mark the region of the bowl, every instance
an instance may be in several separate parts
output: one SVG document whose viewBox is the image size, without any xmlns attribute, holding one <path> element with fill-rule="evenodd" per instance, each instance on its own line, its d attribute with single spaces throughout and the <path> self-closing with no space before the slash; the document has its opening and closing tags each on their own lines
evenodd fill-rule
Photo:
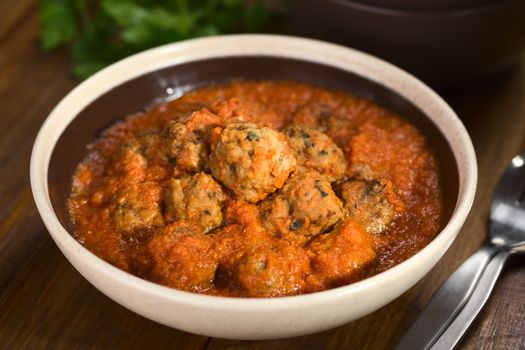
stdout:
<svg viewBox="0 0 525 350">
<path fill-rule="evenodd" d="M 315 40 L 269 35 L 234 35 L 197 39 L 164 46 L 144 52 L 123 60 L 97 73 L 70 92 L 51 112 L 37 136 L 31 158 L 31 182 L 34 198 L 41 216 L 51 236 L 71 264 L 94 286 L 119 304 L 147 318 L 177 329 L 209 336 L 240 339 L 264 339 L 290 337 L 328 329 L 354 320 L 372 312 L 393 300 L 419 281 L 438 261 L 456 237 L 470 209 L 475 193 L 477 178 L 476 158 L 469 136 L 455 113 L 438 95 L 416 78 L 388 63 L 355 50 Z M 351 92 L 376 102 L 408 119 L 422 130 L 436 149 L 444 180 L 446 223 L 435 239 L 417 254 L 391 269 L 362 281 L 330 290 L 304 295 L 275 298 L 250 299 L 207 296 L 172 289 L 146 281 L 110 265 L 87 250 L 72 235 L 72 225 L 67 215 L 66 202 L 69 194 L 71 177 L 76 166 L 87 153 L 86 145 L 102 130 L 116 120 L 152 104 L 175 98 L 194 88 L 228 81 L 236 78 L 261 79 L 288 79 Z"/>
<path fill-rule="evenodd" d="M 511 67 L 520 58 L 525 46 L 525 0 L 428 0 L 424 1 L 410 0 L 376 0 L 372 1 L 356 0 L 292 0 L 290 13 L 294 29 L 299 34 L 351 46 L 390 61 L 409 71 L 430 85 L 443 90 L 452 87 L 462 87 L 482 79 L 489 78 Z"/>
</svg>

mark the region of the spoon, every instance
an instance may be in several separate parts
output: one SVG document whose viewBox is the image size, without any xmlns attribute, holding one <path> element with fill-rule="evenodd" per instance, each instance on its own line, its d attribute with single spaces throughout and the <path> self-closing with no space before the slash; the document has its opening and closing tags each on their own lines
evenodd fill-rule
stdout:
<svg viewBox="0 0 525 350">
<path fill-rule="evenodd" d="M 481 248 L 461 265 L 434 294 L 415 322 L 397 345 L 395 350 L 416 349 L 429 349 L 441 336 L 470 298 L 490 260 L 498 253 L 504 251 L 509 253 L 498 256 L 497 263 L 484 278 L 490 286 L 490 281 L 495 282 L 506 260 L 511 254 L 525 251 L 525 152 L 514 157 L 511 163 L 501 177 L 494 193 L 491 208 L 488 240 Z M 468 323 L 462 332 L 457 333 L 461 337 L 471 323 Z M 490 295 L 492 287 L 487 291 Z"/>
<path fill-rule="evenodd" d="M 478 283 L 475 288 L 471 296 L 468 300 L 465 305 L 442 334 L 432 346 L 430 350 L 450 350 L 456 347 L 471 325 L 489 298 L 498 278 L 509 255 L 512 254 L 512 250 L 504 250 L 499 252 L 492 258 L 483 272 Z"/>
</svg>

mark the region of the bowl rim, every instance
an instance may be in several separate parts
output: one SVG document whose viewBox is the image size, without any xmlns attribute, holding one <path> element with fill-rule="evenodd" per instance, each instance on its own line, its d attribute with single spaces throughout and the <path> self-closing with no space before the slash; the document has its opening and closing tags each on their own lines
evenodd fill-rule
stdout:
<svg viewBox="0 0 525 350">
<path fill-rule="evenodd" d="M 371 3 L 361 0 L 330 0 L 340 5 L 353 8 L 361 11 L 388 16 L 411 17 L 416 17 L 429 18 L 434 17 L 438 18 L 447 17 L 457 17 L 460 19 L 465 16 L 470 16 L 477 13 L 483 13 L 509 5 L 507 4 L 517 0 L 488 0 L 482 3 L 467 5 L 459 5 L 447 7 L 411 7 L 400 5 L 384 5 Z"/>
<path fill-rule="evenodd" d="M 39 131 L 32 150 L 30 165 L 30 177 L 33 196 L 39 212 L 52 238 L 69 260 L 68 254 L 74 254 L 85 263 L 89 264 L 107 279 L 117 279 L 121 284 L 152 296 L 215 310 L 233 309 L 240 312 L 290 310 L 308 305 L 322 304 L 326 299 L 335 300 L 349 297 L 364 290 L 393 284 L 413 267 L 436 255 L 441 257 L 453 241 L 464 222 L 473 203 L 477 182 L 477 166 L 475 152 L 468 133 L 455 113 L 442 98 L 418 79 L 387 62 L 353 49 L 317 40 L 278 35 L 240 34 L 194 39 L 162 46 L 133 55 L 102 70 L 80 84 L 65 96 L 50 113 Z M 143 279 L 117 268 L 92 253 L 79 242 L 62 226 L 51 204 L 47 180 L 49 162 L 56 143 L 67 126 L 89 103 L 114 87 L 139 76 L 170 66 L 198 60 L 231 56 L 265 56 L 297 59 L 331 66 L 352 72 L 391 89 L 421 108 L 420 104 L 426 101 L 424 114 L 431 119 L 451 146 L 459 172 L 459 188 L 455 208 L 449 221 L 432 241 L 415 255 L 390 269 L 358 282 L 332 289 L 308 294 L 271 298 L 245 298 L 214 296 L 192 293 L 163 286 Z M 437 113 L 446 119 L 448 133 L 443 130 L 445 122 L 437 123 Z M 419 94 L 419 104 L 414 103 L 415 93 Z"/>
</svg>

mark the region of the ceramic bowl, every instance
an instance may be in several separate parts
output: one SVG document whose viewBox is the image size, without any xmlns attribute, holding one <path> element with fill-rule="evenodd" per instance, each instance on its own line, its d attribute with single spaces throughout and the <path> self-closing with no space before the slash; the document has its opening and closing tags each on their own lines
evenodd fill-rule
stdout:
<svg viewBox="0 0 525 350">
<path fill-rule="evenodd" d="M 319 41 L 289 37 L 264 35 L 235 35 L 198 39 L 164 46 L 141 53 L 121 61 L 97 73 L 70 92 L 53 110 L 42 127 L 35 142 L 31 160 L 31 182 L 34 198 L 41 216 L 52 237 L 65 256 L 78 271 L 99 290 L 121 305 L 145 317 L 171 327 L 190 332 L 215 337 L 243 339 L 263 339 L 289 337 L 320 331 L 350 322 L 374 311 L 396 298 L 416 283 L 434 266 L 454 240 L 464 222 L 473 201 L 477 178 L 476 158 L 469 136 L 455 113 L 436 93 L 414 77 L 386 62 L 351 49 Z M 260 299 L 218 297 L 194 294 L 169 288 L 146 281 L 116 268 L 91 253 L 72 237 L 72 225 L 67 215 L 66 202 L 74 169 L 87 153 L 86 145 L 102 130 L 116 120 L 150 105 L 177 97 L 194 88 L 238 78 L 255 79 L 283 79 L 296 80 L 330 88 L 345 90 L 374 101 L 412 121 L 425 133 L 437 152 L 445 186 L 446 223 L 433 241 L 410 259 L 389 270 L 362 281 L 338 288 L 306 295 Z"/>
</svg>

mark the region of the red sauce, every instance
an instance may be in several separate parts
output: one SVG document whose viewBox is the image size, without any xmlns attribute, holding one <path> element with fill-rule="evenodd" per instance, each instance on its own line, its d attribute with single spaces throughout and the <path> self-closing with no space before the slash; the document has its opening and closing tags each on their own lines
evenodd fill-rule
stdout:
<svg viewBox="0 0 525 350">
<path fill-rule="evenodd" d="M 310 293 L 351 283 L 388 269 L 412 256 L 432 240 L 441 227 L 442 203 L 437 162 L 423 135 L 404 119 L 370 102 L 345 93 L 287 81 L 238 82 L 193 91 L 180 98 L 117 122 L 89 146 L 89 154 L 75 172 L 68 206 L 77 239 L 92 252 L 112 264 L 137 276 L 178 289 L 214 295 L 249 297 L 269 297 Z"/>
</svg>

